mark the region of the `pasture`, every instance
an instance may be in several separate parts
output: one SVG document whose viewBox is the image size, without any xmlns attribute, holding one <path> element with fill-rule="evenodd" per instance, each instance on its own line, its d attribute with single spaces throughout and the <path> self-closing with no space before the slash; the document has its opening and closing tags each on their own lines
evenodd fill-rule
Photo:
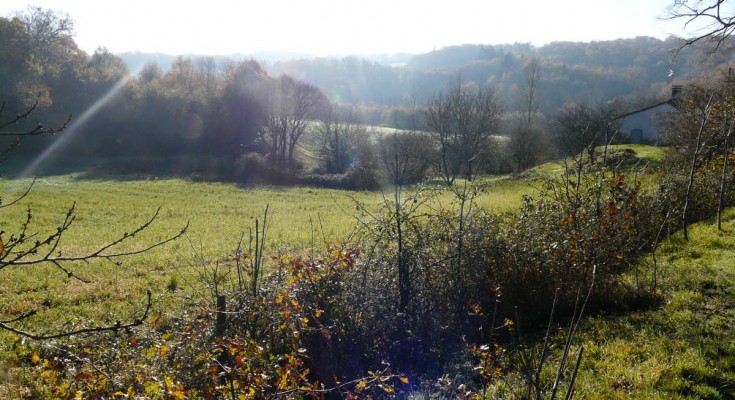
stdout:
<svg viewBox="0 0 735 400">
<path fill-rule="evenodd" d="M 64 235 L 60 248 L 67 255 L 77 255 L 94 250 L 143 224 L 160 208 L 159 215 L 146 232 L 123 244 L 122 249 L 135 249 L 173 235 L 189 224 L 186 235 L 174 242 L 141 255 L 123 259 L 121 267 L 102 261 L 72 266 L 75 272 L 92 283 L 84 283 L 68 279 L 62 272 L 47 265 L 3 270 L 4 279 L 0 280 L 0 290 L 8 301 L 8 315 L 15 315 L 38 307 L 41 311 L 34 321 L 39 327 L 66 321 L 67 316 L 102 320 L 115 318 L 117 310 L 138 306 L 146 290 L 150 289 L 165 303 L 197 300 L 165 295 L 178 289 L 201 292 L 204 269 L 227 260 L 242 239 L 244 248 L 248 247 L 248 236 L 256 218 L 262 220 L 264 208 L 269 207 L 269 221 L 264 255 L 322 253 L 333 245 L 349 240 L 357 225 L 356 201 L 372 212 L 379 211 L 383 202 L 393 198 L 394 192 L 388 187 L 382 192 L 360 192 L 302 187 L 241 186 L 225 183 L 194 182 L 181 179 L 91 179 L 84 173 L 42 176 L 35 183 L 30 179 L 0 179 L 0 195 L 5 205 L 20 196 L 34 183 L 29 193 L 16 204 L 0 210 L 0 225 L 5 236 L 18 232 L 30 207 L 33 217 L 28 231 L 44 238 L 61 224 L 68 209 L 74 204 L 76 220 Z M 499 176 L 483 179 L 484 189 L 475 200 L 479 208 L 495 212 L 511 212 L 519 208 L 523 194 L 537 193 L 538 179 L 555 175 L 561 167 L 556 163 L 547 163 L 521 178 Z M 455 207 L 454 198 L 436 180 L 422 187 L 425 196 L 433 196 L 426 206 L 428 211 Z M 639 153 L 654 159 L 661 157 L 661 148 L 627 145 Z M 416 192 L 418 186 L 402 189 L 406 196 Z"/>
<path fill-rule="evenodd" d="M 18 231 L 30 206 L 33 217 L 29 232 L 43 238 L 58 226 L 73 203 L 77 218 L 60 246 L 66 254 L 79 254 L 96 249 L 146 222 L 160 206 L 160 213 L 151 227 L 123 248 L 135 249 L 177 233 L 188 223 L 188 232 L 175 242 L 139 256 L 125 258 L 120 266 L 104 261 L 70 266 L 91 284 L 72 280 L 51 266 L 4 269 L 0 287 L 4 300 L 4 315 L 12 317 L 38 308 L 39 315 L 28 320 L 22 327 L 30 331 L 51 330 L 72 324 L 113 323 L 142 308 L 146 289 L 153 292 L 154 312 L 165 320 L 187 308 L 213 300 L 208 285 L 219 265 L 219 273 L 226 273 L 229 257 L 245 235 L 243 247 L 256 218 L 261 219 L 266 206 L 270 207 L 266 256 L 286 253 L 297 254 L 322 253 L 332 245 L 349 240 L 356 226 L 356 200 L 371 212 L 379 212 L 382 203 L 395 195 L 389 187 L 383 192 L 358 192 L 300 187 L 239 186 L 234 184 L 193 182 L 179 179 L 143 179 L 135 180 L 87 179 L 82 174 L 38 178 L 28 195 L 0 212 L 0 224 L 5 236 Z M 693 240 L 686 242 L 677 234 L 666 240 L 658 250 L 660 292 L 654 302 L 627 312 L 590 315 L 585 321 L 575 347 L 584 346 L 586 352 L 578 376 L 577 393 L 588 398 L 712 398 L 730 393 L 735 386 L 732 339 L 732 283 L 733 239 L 731 233 L 735 216 L 732 209 L 725 216 L 725 231 L 719 231 L 708 221 L 692 226 Z M 539 179 L 555 175 L 560 166 L 549 163 L 520 178 L 502 176 L 483 179 L 484 189 L 477 198 L 478 207 L 493 212 L 512 212 L 520 206 L 522 194 L 535 194 Z M 0 375 L 0 395 L 21 393 L 16 385 L 23 382 L 26 364 L 7 333 L 0 334 L 0 359 L 9 371 Z M 431 182 L 420 190 L 433 197 L 426 205 L 428 211 L 455 207 L 452 195 Z M 5 204 L 25 192 L 32 180 L 0 180 L 0 191 Z M 659 163 L 663 155 L 661 150 L 638 146 L 624 146 L 634 149 L 643 162 Z M 562 355 L 556 348 L 543 375 L 554 375 L 553 364 Z M 406 196 L 420 189 L 413 186 L 402 191 Z M 518 378 L 510 372 L 508 383 Z M 634 275 L 627 278 L 633 287 Z"/>
<path fill-rule="evenodd" d="M 121 267 L 102 260 L 70 266 L 78 275 L 92 282 L 86 283 L 67 278 L 65 274 L 49 265 L 6 269 L 0 284 L 0 290 L 7 301 L 6 315 L 17 315 L 36 308 L 40 313 L 26 326 L 38 328 L 88 320 L 113 321 L 124 316 L 126 311 L 139 307 L 147 289 L 151 290 L 158 302 L 158 309 L 171 309 L 172 304 L 195 304 L 208 299 L 208 294 L 202 283 L 209 268 L 225 262 L 243 239 L 243 249 L 248 247 L 248 237 L 256 218 L 262 220 L 266 205 L 269 210 L 265 255 L 321 253 L 335 244 L 348 241 L 357 224 L 356 200 L 375 213 L 386 198 L 392 198 L 393 192 L 358 192 L 300 187 L 287 188 L 254 186 L 244 187 L 232 184 L 194 182 L 178 179 L 156 180 L 91 180 L 73 174 L 38 178 L 29 193 L 16 204 L 2 209 L 0 224 L 5 236 L 18 232 L 30 207 L 33 217 L 28 231 L 43 239 L 61 224 L 68 209 L 74 204 L 76 220 L 63 237 L 60 247 L 65 255 L 77 255 L 94 250 L 143 224 L 160 208 L 158 216 L 150 228 L 123 245 L 121 249 L 136 249 L 173 235 L 189 224 L 187 233 L 176 241 L 138 256 L 123 258 Z M 487 188 L 476 200 L 480 207 L 497 211 L 511 211 L 520 204 L 522 194 L 535 190 L 526 182 L 506 178 L 487 182 Z M 0 190 L 4 203 L 8 203 L 25 192 L 32 183 L 30 179 L 0 180 Z M 453 207 L 451 194 L 438 192 L 428 206 L 435 209 Z M 418 188 L 406 188 L 405 193 L 414 193 Z M 426 192 L 439 189 L 427 187 Z"/>
</svg>

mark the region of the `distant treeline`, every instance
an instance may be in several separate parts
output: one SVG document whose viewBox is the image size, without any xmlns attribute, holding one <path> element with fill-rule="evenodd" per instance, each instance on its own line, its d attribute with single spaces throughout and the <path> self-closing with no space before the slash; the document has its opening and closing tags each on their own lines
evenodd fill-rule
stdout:
<svg viewBox="0 0 735 400">
<path fill-rule="evenodd" d="M 388 116 L 387 108 L 425 103 L 433 94 L 443 92 L 459 77 L 464 81 L 491 88 L 505 101 L 506 112 L 525 111 L 523 95 L 526 85 L 523 68 L 533 57 L 541 62 L 542 77 L 539 83 L 540 111 L 550 117 L 570 103 L 584 104 L 601 102 L 620 97 L 634 98 L 639 101 L 667 96 L 673 83 L 701 78 L 731 61 L 731 55 L 723 53 L 711 55 L 694 48 L 686 48 L 674 55 L 682 40 L 672 37 L 664 40 L 648 37 L 637 38 L 592 42 L 555 42 L 539 47 L 528 44 L 492 45 L 469 44 L 447 47 L 424 54 L 371 57 L 320 58 L 269 54 L 256 57 L 271 76 L 286 74 L 317 86 L 336 102 L 357 106 L 369 123 L 397 126 Z M 119 56 L 132 68 L 144 65 L 146 61 L 154 61 L 167 70 L 177 57 L 160 54 L 126 53 Z M 216 57 L 218 63 L 227 63 L 227 57 Z"/>
<path fill-rule="evenodd" d="M 285 73 L 320 87 L 332 98 L 349 104 L 401 105 L 422 104 L 434 93 L 443 92 L 459 75 L 464 82 L 474 82 L 482 87 L 492 87 L 505 102 L 506 112 L 524 111 L 523 95 L 526 85 L 523 67 L 534 57 L 541 62 L 541 78 L 539 82 L 540 111 L 550 117 L 570 102 L 581 104 L 597 103 L 619 97 L 655 97 L 668 95 L 672 83 L 699 78 L 733 59 L 729 54 L 708 55 L 697 49 L 683 49 L 674 60 L 672 51 L 681 47 L 681 40 L 672 37 L 666 40 L 644 37 L 637 38 L 595 42 L 554 42 L 541 47 L 520 43 L 509 45 L 465 45 L 448 47 L 411 57 L 404 66 L 390 66 L 365 59 L 350 57 L 341 59 L 323 58 L 282 61 L 266 65 L 266 70 L 275 75 Z"/>
<path fill-rule="evenodd" d="M 239 164 L 243 170 L 253 170 L 251 163 L 274 172 L 299 169 L 298 154 L 318 160 L 327 173 L 344 173 L 362 150 L 353 150 L 355 140 L 348 144 L 326 140 L 336 131 L 329 125 L 323 125 L 321 139 L 311 139 L 312 148 L 304 150 L 304 143 L 320 121 L 327 122 L 346 117 L 347 121 L 422 131 L 426 106 L 432 98 L 460 84 L 469 90 L 491 89 L 506 122 L 522 118 L 543 125 L 570 104 L 599 104 L 621 96 L 645 98 L 665 97 L 673 80 L 698 77 L 727 63 L 730 58 L 721 54 L 707 57 L 697 50 L 687 49 L 679 53 L 675 63 L 671 63 L 671 51 L 680 43 L 673 38 L 665 41 L 649 38 L 586 43 L 554 43 L 538 48 L 525 44 L 496 46 L 468 45 L 450 47 L 413 57 L 402 56 L 385 61 L 405 61 L 401 67 L 353 57 L 338 59 L 317 58 L 275 62 L 263 65 L 256 61 L 209 57 L 175 57 L 166 68 L 151 61 L 131 71 L 122 58 L 101 47 L 90 56 L 79 48 L 73 40 L 73 22 L 69 17 L 39 8 L 31 8 L 11 18 L 0 18 L 0 99 L 4 107 L 0 116 L 4 121 L 36 104 L 28 130 L 40 122 L 59 126 L 72 114 L 72 130 L 56 138 L 27 138 L 15 151 L 32 157 L 53 145 L 54 153 L 78 159 L 127 157 L 187 159 L 177 173 L 188 175 L 200 174 L 217 179 L 234 179 L 236 159 L 251 154 Z M 538 65 L 534 79 L 535 95 L 528 97 L 529 64 Z M 499 124 L 497 130 L 482 135 L 510 134 L 512 124 Z"/>
</svg>

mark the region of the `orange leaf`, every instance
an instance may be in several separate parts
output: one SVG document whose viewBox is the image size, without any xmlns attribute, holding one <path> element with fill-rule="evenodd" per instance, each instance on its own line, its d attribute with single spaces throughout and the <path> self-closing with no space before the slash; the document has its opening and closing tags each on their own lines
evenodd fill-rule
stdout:
<svg viewBox="0 0 735 400">
<path fill-rule="evenodd" d="M 409 380 L 405 375 L 401 375 L 399 378 L 400 382 L 404 384 L 409 384 Z"/>
<path fill-rule="evenodd" d="M 31 364 L 35 366 L 36 365 L 37 365 L 40 360 L 40 357 L 37 352 L 33 352 L 32 356 L 31 357 Z"/>
</svg>

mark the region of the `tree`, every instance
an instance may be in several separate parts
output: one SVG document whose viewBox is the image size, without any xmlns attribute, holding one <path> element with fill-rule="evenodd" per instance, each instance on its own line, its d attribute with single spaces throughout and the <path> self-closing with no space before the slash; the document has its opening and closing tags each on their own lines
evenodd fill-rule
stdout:
<svg viewBox="0 0 735 400">
<path fill-rule="evenodd" d="M 426 111 L 427 128 L 437 144 L 440 152 L 440 166 L 443 179 L 448 186 L 452 186 L 457 176 L 463 173 L 469 180 L 473 177 L 477 167 L 477 162 L 484 145 L 492 134 L 498 130 L 502 106 L 492 90 L 463 85 L 459 80 L 449 93 L 435 95 L 429 99 Z"/>
<path fill-rule="evenodd" d="M 684 39 L 684 44 L 679 47 L 676 52 L 688 46 L 703 44 L 709 53 L 714 53 L 722 49 L 729 49 L 731 45 L 728 40 L 735 30 L 735 9 L 730 1 L 722 0 L 675 0 L 667 8 L 667 20 L 683 20 L 685 28 L 691 25 L 703 24 L 689 37 Z"/>
<path fill-rule="evenodd" d="M 23 23 L 18 19 L 12 19 L 0 18 L 0 47 L 0 92 L 8 96 L 15 93 L 18 85 L 28 73 L 27 56 L 30 50 L 31 44 L 31 37 L 27 32 Z"/>
<path fill-rule="evenodd" d="M 523 68 L 525 81 L 526 85 L 525 100 L 526 109 L 527 113 L 526 124 L 530 126 L 534 115 L 539 110 L 539 102 L 538 89 L 541 72 L 541 61 L 535 57 L 531 57 L 526 63 Z"/>
<path fill-rule="evenodd" d="M 267 116 L 262 135 L 264 140 L 270 148 L 271 155 L 277 162 L 290 167 L 294 167 L 294 156 L 296 147 L 299 141 L 309 128 L 309 124 L 324 114 L 329 104 L 327 97 L 315 86 L 298 81 L 287 75 L 284 75 L 273 81 L 267 83 L 266 93 L 267 99 Z"/>
<path fill-rule="evenodd" d="M 335 174 L 344 173 L 350 165 L 352 161 L 356 156 L 357 146 L 361 137 L 365 138 L 368 134 L 367 127 L 363 124 L 356 122 L 354 117 L 339 115 L 337 111 L 332 110 L 327 117 L 317 123 L 315 131 L 317 136 L 318 146 L 318 152 L 324 162 L 325 172 Z"/>
<path fill-rule="evenodd" d="M 23 80 L 17 82 L 27 98 L 38 98 L 42 92 L 42 103 L 49 104 L 53 103 L 52 93 L 56 92 L 55 87 L 66 88 L 68 84 L 75 81 L 77 70 L 82 69 L 87 59 L 87 55 L 77 46 L 73 39 L 74 29 L 74 23 L 69 15 L 50 10 L 29 6 L 26 11 L 17 13 L 14 19 L 22 23 L 29 38 L 28 52 L 23 53 L 26 58 L 28 72 Z"/>
<path fill-rule="evenodd" d="M 26 12 L 20 12 L 15 17 L 24 24 L 33 44 L 31 51 L 31 55 L 38 60 L 39 64 L 51 67 L 49 61 L 57 59 L 60 50 L 66 48 L 77 48 L 73 41 L 74 21 L 70 18 L 68 14 L 63 14 L 50 10 L 45 10 L 40 7 L 29 6 Z"/>
<path fill-rule="evenodd" d="M 435 150 L 426 134 L 415 132 L 405 132 L 403 133 L 393 133 L 382 136 L 379 140 L 379 159 L 386 178 L 391 185 L 400 186 L 420 182 L 425 179 L 428 170 L 435 160 Z"/>
<path fill-rule="evenodd" d="M 619 128 L 615 118 L 617 114 L 617 104 L 611 103 L 593 107 L 586 105 L 571 105 L 564 108 L 557 116 L 552 129 L 553 140 L 562 155 L 582 158 L 586 152 L 590 163 L 594 163 L 595 148 L 600 145 L 609 144 L 619 135 Z"/>
<path fill-rule="evenodd" d="M 548 135 L 544 129 L 533 124 L 533 119 L 539 108 L 539 102 L 538 89 L 541 72 L 541 61 L 535 57 L 531 57 L 526 62 L 523 68 L 526 90 L 524 94 L 524 102 L 526 110 L 526 114 L 525 119 L 512 129 L 510 133 L 510 139 L 508 145 L 512 157 L 515 163 L 515 167 L 519 172 L 529 168 L 535 165 L 548 154 L 549 143 Z"/>
<path fill-rule="evenodd" d="M 675 168 L 681 168 L 679 175 L 686 178 L 681 199 L 681 220 L 684 237 L 689 239 L 688 224 L 708 213 L 707 204 L 717 204 L 717 225 L 721 229 L 721 213 L 729 202 L 727 195 L 729 183 L 731 178 L 730 163 L 732 155 L 732 134 L 735 122 L 735 105 L 729 76 L 724 84 L 718 82 L 717 87 L 709 87 L 692 84 L 687 88 L 675 112 L 669 113 L 664 120 L 664 129 L 662 137 L 665 143 L 676 150 L 673 164 Z M 719 178 L 713 177 L 719 170 Z M 711 201 L 714 196 L 716 201 Z"/>
<path fill-rule="evenodd" d="M 158 211 L 147 221 L 131 231 L 124 233 L 113 241 L 100 246 L 95 250 L 77 255 L 64 253 L 61 245 L 62 239 L 67 231 L 71 228 L 76 218 L 74 204 L 68 210 L 61 224 L 48 234 L 32 233 L 32 211 L 29 206 L 26 218 L 17 232 L 8 232 L 0 229 L 0 273 L 7 268 L 28 268 L 34 266 L 48 266 L 61 272 L 64 276 L 84 282 L 90 282 L 75 271 L 73 265 L 98 260 L 105 260 L 118 264 L 121 258 L 147 252 L 177 239 L 185 233 L 188 225 L 179 232 L 165 239 L 148 244 L 144 244 L 142 248 L 131 250 L 123 249 L 121 245 L 128 242 L 150 227 L 157 219 Z M 0 319 L 0 329 L 36 340 L 52 339 L 87 333 L 122 330 L 143 324 L 152 305 L 150 291 L 148 291 L 147 301 L 142 312 L 128 323 L 117 322 L 113 325 L 76 328 L 64 328 L 56 332 L 34 333 L 17 326 L 21 323 L 29 321 L 38 312 L 34 310 L 6 319 Z M 33 136 L 57 134 L 64 131 L 68 126 L 70 119 L 65 123 L 56 127 L 44 127 L 40 124 L 30 129 L 24 129 L 22 124 L 37 110 L 38 102 L 21 114 L 7 119 L 2 119 L 5 103 L 0 106 L 0 137 L 7 137 L 16 139 L 1 153 L 0 166 L 23 139 Z M 0 198 L 0 212 L 5 208 L 14 206 L 28 194 L 32 188 L 32 184 L 26 191 L 12 201 L 4 202 Z"/>
<path fill-rule="evenodd" d="M 212 100 L 210 110 L 207 117 L 207 123 L 210 128 L 204 134 L 201 139 L 202 147 L 209 150 L 213 154 L 231 157 L 237 157 L 257 146 L 256 142 L 259 138 L 267 119 L 267 110 L 260 96 L 262 87 L 268 83 L 268 75 L 257 62 L 249 60 L 230 67 L 225 75 L 221 95 Z"/>
<path fill-rule="evenodd" d="M 143 66 L 138 74 L 139 79 L 144 83 L 148 83 L 161 80 L 164 74 L 162 69 L 157 63 L 153 62 L 148 62 Z"/>
<path fill-rule="evenodd" d="M 519 172 L 523 171 L 536 165 L 549 155 L 551 146 L 548 134 L 541 126 L 519 123 L 511 130 L 508 145 L 508 149 L 515 164 L 515 168 Z"/>
<path fill-rule="evenodd" d="M 203 84 L 206 97 L 211 98 L 216 94 L 219 78 L 219 70 L 216 61 L 213 57 L 204 57 L 197 59 L 196 64 L 197 70 L 201 78 Z"/>
</svg>

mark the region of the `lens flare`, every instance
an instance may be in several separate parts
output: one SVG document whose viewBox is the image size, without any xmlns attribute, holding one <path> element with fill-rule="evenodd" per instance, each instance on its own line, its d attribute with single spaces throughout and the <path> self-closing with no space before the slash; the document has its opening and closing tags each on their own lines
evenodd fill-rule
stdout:
<svg viewBox="0 0 735 400">
<path fill-rule="evenodd" d="M 125 86 L 132 79 L 133 75 L 127 75 L 110 88 L 106 93 L 91 105 L 78 117 L 73 119 L 71 123 L 58 139 L 56 140 L 37 157 L 18 175 L 18 179 L 22 179 L 30 177 L 39 166 L 51 155 L 57 150 L 72 140 L 86 123 L 103 107 L 111 101 Z"/>
</svg>

